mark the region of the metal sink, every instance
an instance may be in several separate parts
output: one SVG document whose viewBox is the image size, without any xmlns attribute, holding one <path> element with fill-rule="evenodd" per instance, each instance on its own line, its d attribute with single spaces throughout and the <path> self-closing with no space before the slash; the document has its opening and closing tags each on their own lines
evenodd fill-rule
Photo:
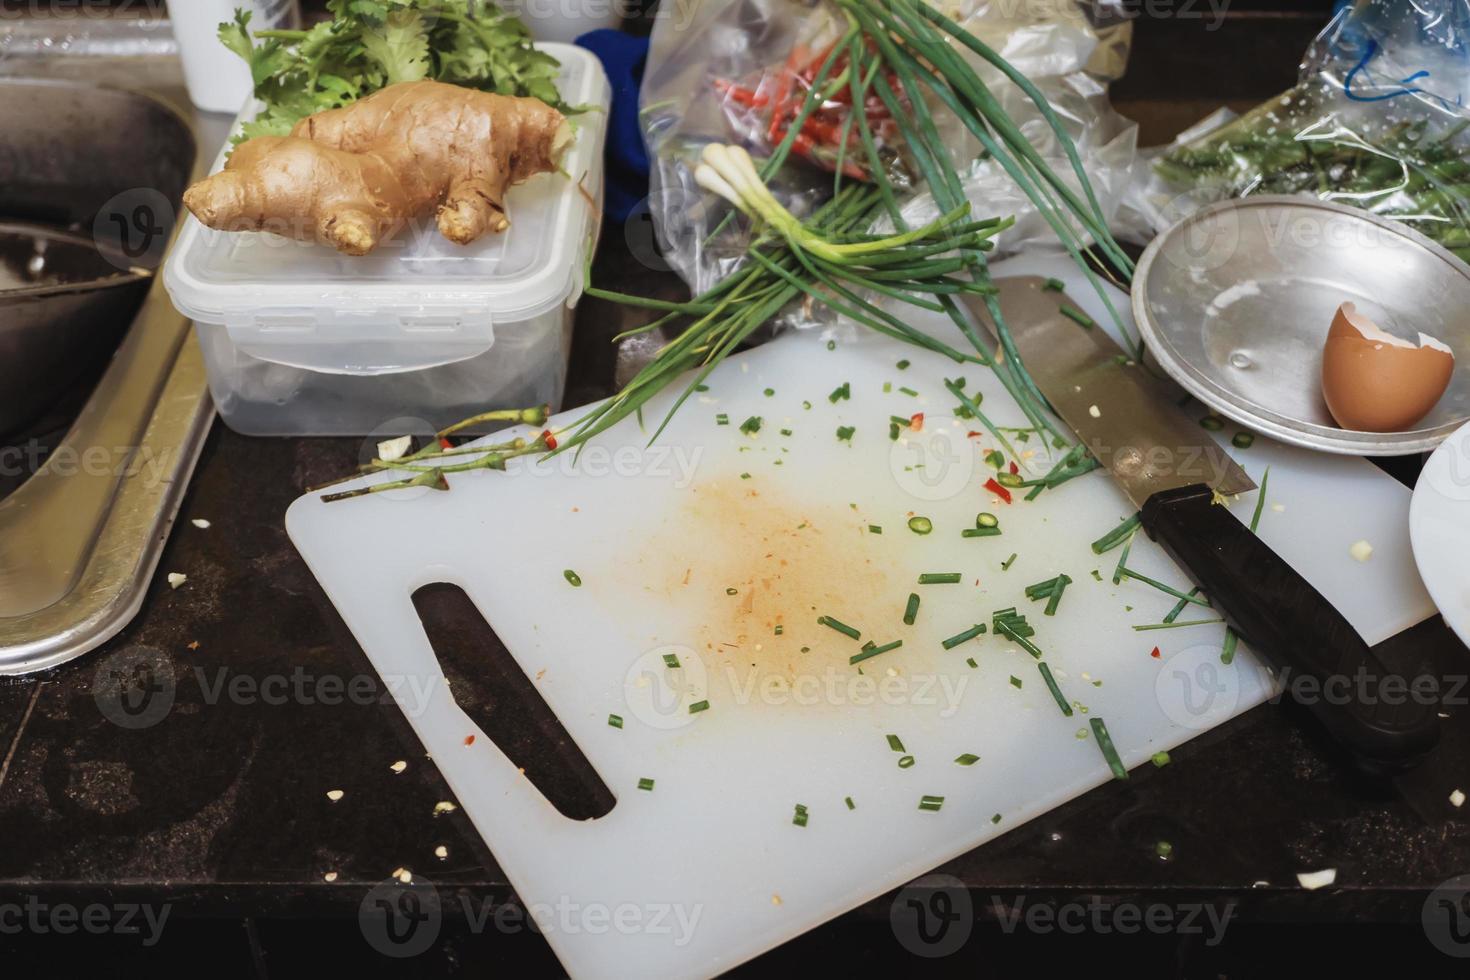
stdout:
<svg viewBox="0 0 1470 980">
<path fill-rule="evenodd" d="M 213 417 L 203 365 L 188 322 L 173 309 L 155 270 L 171 240 L 180 194 L 228 134 L 229 119 L 198 113 L 187 102 L 169 26 L 160 20 L 0 20 L 0 221 L 19 221 L 26 228 L 71 228 L 44 245 L 43 263 L 68 247 L 93 249 L 115 272 L 95 278 L 68 276 L 41 288 L 0 291 L 0 349 L 6 357 L 0 426 L 23 426 L 45 403 L 81 386 L 80 409 L 34 472 L 0 503 L 0 675 L 25 673 L 55 666 L 90 650 L 121 630 L 138 610 Z M 36 301 L 72 302 L 72 308 L 28 320 L 16 311 L 35 311 Z M 106 367 L 87 395 L 89 361 Z"/>
</svg>

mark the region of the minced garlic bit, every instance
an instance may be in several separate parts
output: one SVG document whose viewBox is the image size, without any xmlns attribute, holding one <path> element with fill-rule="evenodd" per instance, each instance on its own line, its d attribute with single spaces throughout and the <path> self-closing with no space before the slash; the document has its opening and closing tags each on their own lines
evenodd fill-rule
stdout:
<svg viewBox="0 0 1470 980">
<path fill-rule="evenodd" d="M 193 519 L 191 522 L 193 526 L 199 529 L 207 529 L 211 527 L 211 522 L 203 518 L 199 519 Z"/>
<path fill-rule="evenodd" d="M 176 589 L 187 581 L 187 575 L 181 573 L 173 572 L 166 575 L 167 581 L 171 588 Z"/>
<path fill-rule="evenodd" d="M 445 801 L 441 801 L 435 805 L 433 812 L 436 816 L 442 814 L 452 812 L 456 810 L 457 806 L 453 803 Z"/>
<path fill-rule="evenodd" d="M 1337 869 L 1326 869 L 1321 871 L 1304 873 L 1298 873 L 1297 878 L 1302 888 L 1310 891 L 1333 885 L 1336 881 Z"/>
<path fill-rule="evenodd" d="M 1089 414 L 1092 418 L 1101 418 L 1101 412 L 1097 405 L 1093 404 L 1088 408 Z"/>
<path fill-rule="evenodd" d="M 1373 553 L 1373 548 L 1371 544 L 1365 540 L 1360 540 L 1352 545 L 1349 550 L 1351 557 L 1358 562 L 1365 562 L 1369 560 Z"/>
<path fill-rule="evenodd" d="M 779 894 L 773 894 L 771 897 L 771 904 L 774 906 L 779 906 L 783 904 L 782 900 Z"/>
<path fill-rule="evenodd" d="M 345 794 L 343 790 L 337 789 L 327 791 L 326 795 L 330 802 L 337 802 L 344 798 Z"/>
<path fill-rule="evenodd" d="M 391 764 L 390 769 L 396 774 L 400 774 L 406 770 L 407 766 L 407 762 L 401 760 Z"/>
<path fill-rule="evenodd" d="M 438 859 L 443 860 L 448 857 L 448 851 L 447 847 L 443 845 L 439 845 L 434 849 L 434 854 Z"/>
<path fill-rule="evenodd" d="M 404 436 L 377 443 L 377 457 L 384 461 L 394 461 L 402 458 L 412 446 L 412 436 Z"/>
<path fill-rule="evenodd" d="M 331 883 L 336 881 L 338 877 L 338 873 L 334 871 L 325 873 L 323 876 L 325 882 Z"/>
<path fill-rule="evenodd" d="M 412 873 L 407 869 L 401 867 L 393 872 L 392 877 L 404 884 L 412 884 Z"/>
<path fill-rule="evenodd" d="M 1458 788 L 1449 795 L 1449 800 L 1452 805 L 1457 808 L 1461 808 L 1464 804 L 1466 800 L 1466 794 Z"/>
</svg>

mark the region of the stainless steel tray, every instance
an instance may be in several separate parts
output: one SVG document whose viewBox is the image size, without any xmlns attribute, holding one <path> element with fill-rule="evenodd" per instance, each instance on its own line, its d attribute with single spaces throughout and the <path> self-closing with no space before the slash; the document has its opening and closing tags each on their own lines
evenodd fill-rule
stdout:
<svg viewBox="0 0 1470 980">
<path fill-rule="evenodd" d="M 1136 270 L 1132 298 L 1136 321 L 1156 363 L 1182 386 L 1221 415 L 1286 443 L 1339 454 L 1391 456 L 1430 451 L 1470 418 L 1470 267 L 1434 242 L 1399 223 L 1344 206 L 1298 197 L 1262 196 L 1224 202 L 1204 208 L 1164 232 L 1149 246 Z M 1349 300 L 1389 332 L 1411 338 L 1421 331 L 1442 340 L 1457 353 L 1458 364 L 1448 392 L 1416 430 L 1397 433 L 1353 432 L 1338 427 L 1327 410 L 1320 387 L 1321 351 L 1336 307 Z"/>
</svg>

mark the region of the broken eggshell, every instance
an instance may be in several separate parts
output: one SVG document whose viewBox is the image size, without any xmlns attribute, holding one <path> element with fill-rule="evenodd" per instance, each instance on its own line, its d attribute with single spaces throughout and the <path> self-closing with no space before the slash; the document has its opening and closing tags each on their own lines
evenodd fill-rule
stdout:
<svg viewBox="0 0 1470 980">
<path fill-rule="evenodd" d="M 1350 303 L 1343 303 L 1336 312 L 1324 349 L 1322 371 L 1323 394 L 1332 416 L 1344 429 L 1369 432 L 1395 432 L 1407 430 L 1426 417 L 1448 388 L 1454 369 L 1454 354 L 1444 343 L 1420 333 L 1418 345 L 1386 333 Z"/>
</svg>

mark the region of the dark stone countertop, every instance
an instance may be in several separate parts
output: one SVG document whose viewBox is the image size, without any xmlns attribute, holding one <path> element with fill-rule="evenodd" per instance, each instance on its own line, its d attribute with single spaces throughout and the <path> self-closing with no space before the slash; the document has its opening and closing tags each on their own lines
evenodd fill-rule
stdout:
<svg viewBox="0 0 1470 980">
<path fill-rule="evenodd" d="M 176 918 L 233 924 L 198 941 L 200 954 L 239 952 L 242 975 L 264 976 L 272 939 L 308 949 L 341 940 L 323 967 L 353 962 L 358 908 L 367 892 L 401 867 L 429 876 L 445 895 L 499 904 L 513 899 L 502 872 L 461 811 L 435 815 L 435 804 L 453 797 L 349 633 L 287 539 L 282 514 L 303 487 L 340 475 L 358 462 L 362 439 L 251 439 L 216 424 L 144 605 L 134 622 L 102 649 L 47 674 L 0 685 L 0 904 L 33 895 L 50 902 L 167 902 Z M 1292 707 L 1258 708 L 1176 750 L 1173 764 L 1095 790 L 938 869 L 968 885 L 980 923 L 1004 920 L 997 903 L 1060 904 L 1101 896 L 1111 903 L 1229 906 L 1237 920 L 1266 928 L 1352 922 L 1356 941 L 1372 943 L 1384 927 L 1427 972 L 1453 962 L 1434 953 L 1417 926 L 1428 891 L 1470 868 L 1470 825 L 1427 822 L 1392 789 L 1355 777 Z M 430 590 L 418 603 L 465 706 L 521 765 L 548 773 L 541 788 L 569 813 L 597 813 L 609 803 L 596 777 L 576 767 L 576 755 L 517 671 L 457 671 L 459 653 L 474 648 L 479 664 L 510 661 L 496 638 L 451 592 Z M 1209 44 L 1251 43 L 1276 73 L 1191 87 L 1205 94 L 1160 98 L 1160 81 L 1188 60 L 1184 36 L 1201 51 L 1197 28 L 1163 23 L 1141 32 L 1133 72 L 1115 91 L 1117 104 L 1157 142 L 1225 100 L 1242 108 L 1290 84 L 1293 60 L 1319 22 L 1282 16 L 1232 36 L 1233 24 Z M 568 405 L 604 396 L 646 355 L 646 341 L 615 348 L 608 340 L 638 315 L 592 299 L 580 306 Z M 757 962 L 909 963 L 887 929 L 890 894 Z M 605 230 L 594 277 L 632 291 L 678 296 L 678 282 L 635 258 L 650 254 L 651 231 L 637 220 Z M 481 963 L 555 969 L 540 940 L 488 953 L 466 935 L 410 976 Z M 1470 778 L 1462 706 L 1445 737 L 1457 746 L 1438 779 Z M 1337 867 L 1336 886 L 1314 893 L 1297 887 L 1296 873 Z M 1153 852 L 1161 838 L 1174 844 L 1167 862 Z M 173 570 L 189 575 L 178 590 L 164 580 Z M 1181 955 L 1172 947 L 1156 954 L 1166 966 Z M 307 937 L 292 931 L 303 921 L 315 923 Z"/>
</svg>

